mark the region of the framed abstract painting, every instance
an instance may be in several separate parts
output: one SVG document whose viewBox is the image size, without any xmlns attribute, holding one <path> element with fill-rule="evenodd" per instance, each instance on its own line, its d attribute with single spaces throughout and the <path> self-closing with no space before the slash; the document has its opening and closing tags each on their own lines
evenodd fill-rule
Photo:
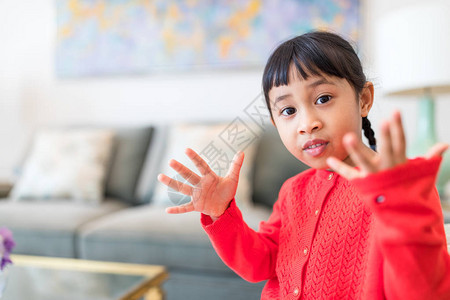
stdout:
<svg viewBox="0 0 450 300">
<path fill-rule="evenodd" d="M 56 59 L 56 73 L 58 77 L 73 77 L 107 75 L 144 74 L 159 70 L 187 70 L 207 68 L 244 68 L 263 66 L 270 53 L 280 42 L 296 35 L 315 29 L 330 29 L 357 42 L 359 27 L 359 0 L 236 0 L 232 1 L 218 0 L 213 1 L 179 0 L 60 0 L 56 2 L 57 22 Z"/>
</svg>

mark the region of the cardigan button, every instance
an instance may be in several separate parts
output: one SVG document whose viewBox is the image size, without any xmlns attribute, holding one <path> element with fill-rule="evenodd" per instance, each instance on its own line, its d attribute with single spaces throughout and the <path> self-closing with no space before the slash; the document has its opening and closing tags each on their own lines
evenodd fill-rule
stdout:
<svg viewBox="0 0 450 300">
<path fill-rule="evenodd" d="M 305 248 L 303 252 L 305 256 L 308 254 L 308 248 Z"/>
<path fill-rule="evenodd" d="M 299 293 L 299 289 L 297 288 L 295 288 L 293 292 L 294 295 L 297 296 L 298 296 Z"/>
<path fill-rule="evenodd" d="M 328 180 L 331 180 L 333 177 L 333 173 L 330 173 L 328 176 Z"/>
<path fill-rule="evenodd" d="M 383 203 L 385 200 L 385 196 L 381 195 L 380 195 L 378 196 L 377 196 L 375 200 L 377 204 L 378 203 Z"/>
<path fill-rule="evenodd" d="M 317 209 L 315 212 L 316 217 L 319 213 L 319 210 Z"/>
</svg>

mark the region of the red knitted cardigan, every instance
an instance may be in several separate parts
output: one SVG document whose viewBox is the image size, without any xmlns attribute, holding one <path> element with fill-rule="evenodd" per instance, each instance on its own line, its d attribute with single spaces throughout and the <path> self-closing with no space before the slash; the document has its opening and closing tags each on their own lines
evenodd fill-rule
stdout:
<svg viewBox="0 0 450 300">
<path fill-rule="evenodd" d="M 350 181 L 330 171 L 310 169 L 287 180 L 282 187 L 269 219 L 260 223 L 259 230 L 255 231 L 245 223 L 234 199 L 223 215 L 214 222 L 207 215 L 201 214 L 201 223 L 217 253 L 227 265 L 243 278 L 251 282 L 267 280 L 260 299 L 450 299 L 450 259 L 447 248 L 439 197 L 434 186 L 441 158 L 426 159 L 418 158 L 396 167 L 364 178 Z"/>
</svg>

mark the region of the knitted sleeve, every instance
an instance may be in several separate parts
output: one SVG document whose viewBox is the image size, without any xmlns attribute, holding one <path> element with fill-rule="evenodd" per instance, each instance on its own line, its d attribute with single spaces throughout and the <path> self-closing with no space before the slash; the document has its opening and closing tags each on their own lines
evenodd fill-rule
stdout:
<svg viewBox="0 0 450 300">
<path fill-rule="evenodd" d="M 379 261 L 378 279 L 373 280 L 370 284 L 378 285 L 378 294 L 382 288 L 385 299 L 450 299 L 450 258 L 448 252 L 439 197 L 435 187 L 435 183 L 441 159 L 436 157 L 428 160 L 423 158 L 415 159 L 389 170 L 374 174 L 362 179 L 352 180 L 362 194 L 365 202 L 371 209 L 374 215 L 375 225 L 375 252 L 379 252 L 379 257 L 374 259 Z"/>
<path fill-rule="evenodd" d="M 281 225 L 280 207 L 281 199 L 281 192 L 279 199 L 275 202 L 272 213 L 268 220 L 260 223 L 258 232 L 251 229 L 244 221 L 240 211 L 233 199 L 229 207 L 219 219 L 212 223 L 211 217 L 201 214 L 201 222 L 202 226 L 208 235 L 216 251 L 226 265 L 247 281 L 254 282 L 262 281 L 276 276 L 276 265 L 278 249 L 279 233 Z"/>
</svg>

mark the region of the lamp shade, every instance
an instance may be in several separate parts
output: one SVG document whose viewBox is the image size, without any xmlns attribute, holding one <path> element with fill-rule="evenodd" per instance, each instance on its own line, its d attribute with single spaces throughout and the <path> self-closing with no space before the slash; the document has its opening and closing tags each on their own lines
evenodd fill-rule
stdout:
<svg viewBox="0 0 450 300">
<path fill-rule="evenodd" d="M 375 40 L 375 63 L 378 69 L 378 73 L 382 79 L 382 84 L 384 92 L 389 95 L 404 95 L 423 94 L 425 89 L 430 88 L 433 94 L 445 92 L 450 92 L 450 1 L 423 1 L 422 4 L 414 5 L 394 11 L 379 19 L 376 25 Z"/>
</svg>

